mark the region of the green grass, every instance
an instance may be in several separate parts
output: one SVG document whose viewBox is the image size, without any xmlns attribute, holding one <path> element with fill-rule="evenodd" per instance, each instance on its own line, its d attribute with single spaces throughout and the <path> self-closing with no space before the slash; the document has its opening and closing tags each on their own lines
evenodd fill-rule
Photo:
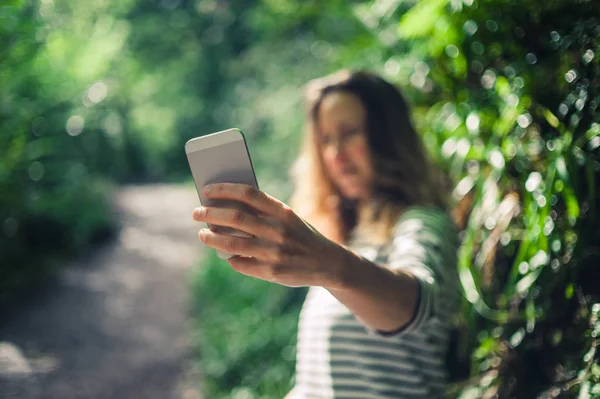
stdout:
<svg viewBox="0 0 600 399">
<path fill-rule="evenodd" d="M 281 399 L 292 387 L 298 315 L 305 290 L 288 288 L 242 275 L 236 272 L 224 261 L 218 258 L 213 250 L 203 259 L 192 279 L 193 298 L 194 302 L 193 337 L 199 357 L 199 364 L 203 377 L 202 386 L 206 398 Z"/>
</svg>

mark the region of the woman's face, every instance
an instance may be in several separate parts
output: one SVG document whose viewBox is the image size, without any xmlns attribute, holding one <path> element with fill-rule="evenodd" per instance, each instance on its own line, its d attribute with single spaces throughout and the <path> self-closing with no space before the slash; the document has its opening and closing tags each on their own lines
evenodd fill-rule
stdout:
<svg viewBox="0 0 600 399">
<path fill-rule="evenodd" d="M 366 111 L 358 97 L 348 92 L 333 92 L 324 97 L 317 112 L 317 123 L 318 137 L 322 159 L 326 170 L 333 182 L 344 196 L 351 199 L 363 199 L 368 197 L 371 191 L 373 172 L 371 157 L 367 140 L 366 123 Z"/>
</svg>

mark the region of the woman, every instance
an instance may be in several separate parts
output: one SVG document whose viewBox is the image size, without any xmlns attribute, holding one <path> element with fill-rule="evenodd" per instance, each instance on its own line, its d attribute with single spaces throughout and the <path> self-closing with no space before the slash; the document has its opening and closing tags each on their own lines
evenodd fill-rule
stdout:
<svg viewBox="0 0 600 399">
<path fill-rule="evenodd" d="M 194 220 L 235 228 L 251 234 L 252 238 L 233 237 L 202 229 L 198 237 L 206 245 L 238 255 L 227 262 L 240 273 L 288 286 L 311 286 L 300 316 L 295 386 L 287 399 L 337 398 L 432 398 L 441 396 L 446 378 L 444 359 L 449 335 L 449 319 L 454 309 L 457 292 L 456 265 L 457 233 L 445 209 L 445 193 L 438 173 L 427 160 L 419 138 L 410 122 L 408 108 L 398 90 L 376 75 L 365 72 L 343 71 L 308 84 L 308 125 L 304 148 L 296 166 L 297 186 L 292 201 L 295 210 L 265 193 L 244 185 L 216 184 L 204 189 L 207 197 L 236 200 L 245 203 L 255 210 L 253 214 L 234 209 L 200 208 L 194 211 Z"/>
</svg>

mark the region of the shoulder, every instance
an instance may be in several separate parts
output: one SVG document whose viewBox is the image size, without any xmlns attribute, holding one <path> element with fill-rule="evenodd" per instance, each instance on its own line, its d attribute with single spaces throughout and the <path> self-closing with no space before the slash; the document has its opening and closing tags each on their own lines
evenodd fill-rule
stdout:
<svg viewBox="0 0 600 399">
<path fill-rule="evenodd" d="M 440 208 L 429 206 L 411 206 L 404 211 L 399 217 L 394 226 L 391 239 L 394 240 L 400 237 L 410 236 L 420 241 L 455 243 L 458 239 L 458 234 L 455 224 L 446 210 Z"/>
<path fill-rule="evenodd" d="M 443 281 L 446 277 L 454 274 L 460 242 L 457 230 L 451 218 L 447 212 L 440 208 L 418 206 L 409 208 L 398 218 L 392 235 L 386 248 L 387 262 L 397 268 L 402 267 L 412 268 L 413 273 L 420 273 L 424 270 L 435 275 Z"/>
<path fill-rule="evenodd" d="M 446 210 L 437 207 L 429 206 L 423 206 L 419 205 L 417 206 L 411 206 L 401 213 L 396 223 L 395 228 L 405 228 L 417 221 L 428 227 L 450 227 L 455 228 L 454 223 Z"/>
</svg>

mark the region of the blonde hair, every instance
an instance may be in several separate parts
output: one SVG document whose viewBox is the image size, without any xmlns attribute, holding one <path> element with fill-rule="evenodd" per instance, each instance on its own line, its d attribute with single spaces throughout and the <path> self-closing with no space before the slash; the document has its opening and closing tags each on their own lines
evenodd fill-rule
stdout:
<svg viewBox="0 0 600 399">
<path fill-rule="evenodd" d="M 292 170 L 296 185 L 290 203 L 295 211 L 327 237 L 341 244 L 346 242 L 353 228 L 374 243 L 381 244 L 388 240 L 397 219 L 407 207 L 418 204 L 445 208 L 447 195 L 442 184 L 442 173 L 430 163 L 421 141 L 410 120 L 408 107 L 398 89 L 375 74 L 363 71 L 342 70 L 331 75 L 311 81 L 306 87 L 306 106 L 307 118 L 303 146 Z M 317 126 L 318 109 L 324 97 L 331 92 L 346 92 L 357 96 L 366 110 L 366 132 L 374 170 L 373 194 L 368 203 L 368 211 L 357 220 L 356 204 L 342 196 L 325 171 L 320 151 Z"/>
</svg>

